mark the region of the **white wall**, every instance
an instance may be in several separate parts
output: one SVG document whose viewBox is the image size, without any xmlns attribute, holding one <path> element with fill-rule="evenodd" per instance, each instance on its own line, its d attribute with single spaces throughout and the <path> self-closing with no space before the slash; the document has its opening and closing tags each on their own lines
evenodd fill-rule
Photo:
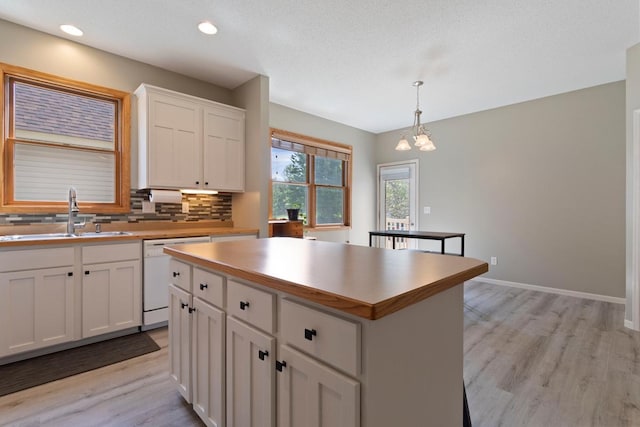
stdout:
<svg viewBox="0 0 640 427">
<path fill-rule="evenodd" d="M 352 225 L 351 229 L 327 231 L 313 231 L 305 233 L 318 239 L 338 242 L 348 242 L 361 245 L 368 245 L 368 231 L 375 228 L 375 211 L 376 173 L 374 153 L 375 147 L 375 135 L 361 130 L 292 109 L 281 105 L 270 103 L 270 126 L 276 128 L 353 146 L 352 205 Z M 270 156 L 265 160 L 270 163 Z"/>
<path fill-rule="evenodd" d="M 376 158 L 379 163 L 419 157 L 420 161 L 420 228 L 424 230 L 466 232 L 466 255 L 487 261 L 493 256 L 498 257 L 498 265 L 491 267 L 486 277 L 514 282 L 623 298 L 625 290 L 625 82 L 608 84 L 436 122 L 428 124 L 438 150 L 431 152 L 396 152 L 394 148 L 400 134 L 396 131 L 378 135 Z M 431 215 L 421 213 L 424 206 L 431 206 Z"/>
</svg>

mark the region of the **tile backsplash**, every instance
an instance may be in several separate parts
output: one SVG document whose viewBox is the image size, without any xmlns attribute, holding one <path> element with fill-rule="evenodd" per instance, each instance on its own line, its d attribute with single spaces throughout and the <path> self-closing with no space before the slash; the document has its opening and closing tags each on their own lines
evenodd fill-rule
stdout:
<svg viewBox="0 0 640 427">
<path fill-rule="evenodd" d="M 155 203 L 155 213 L 142 213 L 142 200 L 148 200 L 148 194 L 146 190 L 131 190 L 131 212 L 127 214 L 84 214 L 81 209 L 78 218 L 90 222 L 108 223 L 115 222 L 124 222 L 135 223 L 147 221 L 195 222 L 204 220 L 225 221 L 232 221 L 232 193 L 220 193 L 215 195 L 199 194 L 182 194 L 182 202 L 189 202 L 189 213 L 182 213 L 182 204 L 160 203 Z M 67 213 L 45 214 L 0 214 L 0 225 L 21 225 L 54 223 L 67 221 Z"/>
</svg>

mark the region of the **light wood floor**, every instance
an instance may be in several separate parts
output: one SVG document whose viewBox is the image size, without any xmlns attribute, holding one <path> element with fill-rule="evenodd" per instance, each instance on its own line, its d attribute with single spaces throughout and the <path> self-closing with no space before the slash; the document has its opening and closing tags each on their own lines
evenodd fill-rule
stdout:
<svg viewBox="0 0 640 427">
<path fill-rule="evenodd" d="M 464 373 L 473 427 L 517 426 L 572 427 L 601 426 L 640 426 L 640 335 L 622 327 L 624 306 L 480 283 L 467 283 L 465 287 L 465 356 Z M 156 352 L 90 372 L 47 384 L 0 398 L 0 426 L 203 426 L 199 419 L 173 388 L 167 374 L 167 332 L 165 328 L 149 332 L 162 348 Z"/>
<path fill-rule="evenodd" d="M 623 327 L 624 305 L 614 304 L 473 282 L 465 284 L 464 374 L 473 426 L 540 426 L 549 427 L 572 426 L 640 426 L 640 334 Z"/>
</svg>

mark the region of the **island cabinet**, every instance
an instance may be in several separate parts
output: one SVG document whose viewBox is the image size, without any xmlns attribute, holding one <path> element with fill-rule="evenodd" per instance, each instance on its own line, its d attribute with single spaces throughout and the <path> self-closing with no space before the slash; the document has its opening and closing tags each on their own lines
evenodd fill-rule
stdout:
<svg viewBox="0 0 640 427">
<path fill-rule="evenodd" d="M 245 127 L 245 110 L 142 83 L 135 92 L 138 98 L 139 164 L 138 188 L 203 189 L 237 192 L 244 191 Z"/>
<path fill-rule="evenodd" d="M 276 238 L 175 246 L 164 249 L 176 267 L 170 278 L 172 314 L 169 321 L 171 374 L 179 389 L 207 425 L 223 426 L 298 426 L 365 427 L 435 425 L 451 426 L 462 425 L 462 376 L 463 282 L 487 270 L 487 263 L 467 258 L 399 251 L 290 238 Z M 200 292 L 210 291 L 212 278 L 216 284 L 215 302 L 206 301 Z"/>
</svg>

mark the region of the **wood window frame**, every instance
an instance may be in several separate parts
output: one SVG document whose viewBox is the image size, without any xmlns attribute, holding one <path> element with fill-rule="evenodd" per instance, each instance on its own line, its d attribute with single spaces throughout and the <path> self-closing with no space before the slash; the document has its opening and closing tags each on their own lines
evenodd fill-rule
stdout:
<svg viewBox="0 0 640 427">
<path fill-rule="evenodd" d="M 12 109 L 13 99 L 9 99 L 12 92 L 9 86 L 13 80 L 50 88 L 54 88 L 69 93 L 92 97 L 102 100 L 112 101 L 116 103 L 114 152 L 115 158 L 115 174 L 114 203 L 78 202 L 81 211 L 88 213 L 130 213 L 130 140 L 131 102 L 129 93 L 53 75 L 21 67 L 0 63 L 0 100 L 0 115 L 2 122 L 0 129 L 0 213 L 54 213 L 67 212 L 68 202 L 34 201 L 15 201 L 14 196 L 14 147 L 16 143 L 33 143 L 33 141 L 14 138 L 13 114 Z M 86 151 L 96 151 L 89 148 L 85 148 Z M 39 141 L 39 145 L 49 145 Z"/>
<path fill-rule="evenodd" d="M 324 230 L 350 228 L 352 223 L 351 208 L 352 178 L 353 146 L 335 142 L 301 134 L 275 128 L 270 128 L 269 148 L 273 147 L 272 138 L 276 138 L 293 143 L 314 148 L 318 150 L 329 150 L 344 153 L 347 159 L 343 159 L 344 163 L 343 171 L 344 193 L 344 204 L 343 208 L 344 216 L 344 224 L 317 224 L 315 216 L 316 208 L 316 201 L 315 190 L 320 187 L 325 188 L 336 188 L 335 186 L 325 185 L 317 185 L 311 182 L 311 177 L 315 175 L 315 162 L 311 160 L 314 155 L 307 155 L 307 180 L 306 185 L 308 189 L 308 223 L 305 228 Z M 269 194 L 269 218 L 273 220 L 273 186 L 274 182 L 270 177 Z"/>
</svg>

